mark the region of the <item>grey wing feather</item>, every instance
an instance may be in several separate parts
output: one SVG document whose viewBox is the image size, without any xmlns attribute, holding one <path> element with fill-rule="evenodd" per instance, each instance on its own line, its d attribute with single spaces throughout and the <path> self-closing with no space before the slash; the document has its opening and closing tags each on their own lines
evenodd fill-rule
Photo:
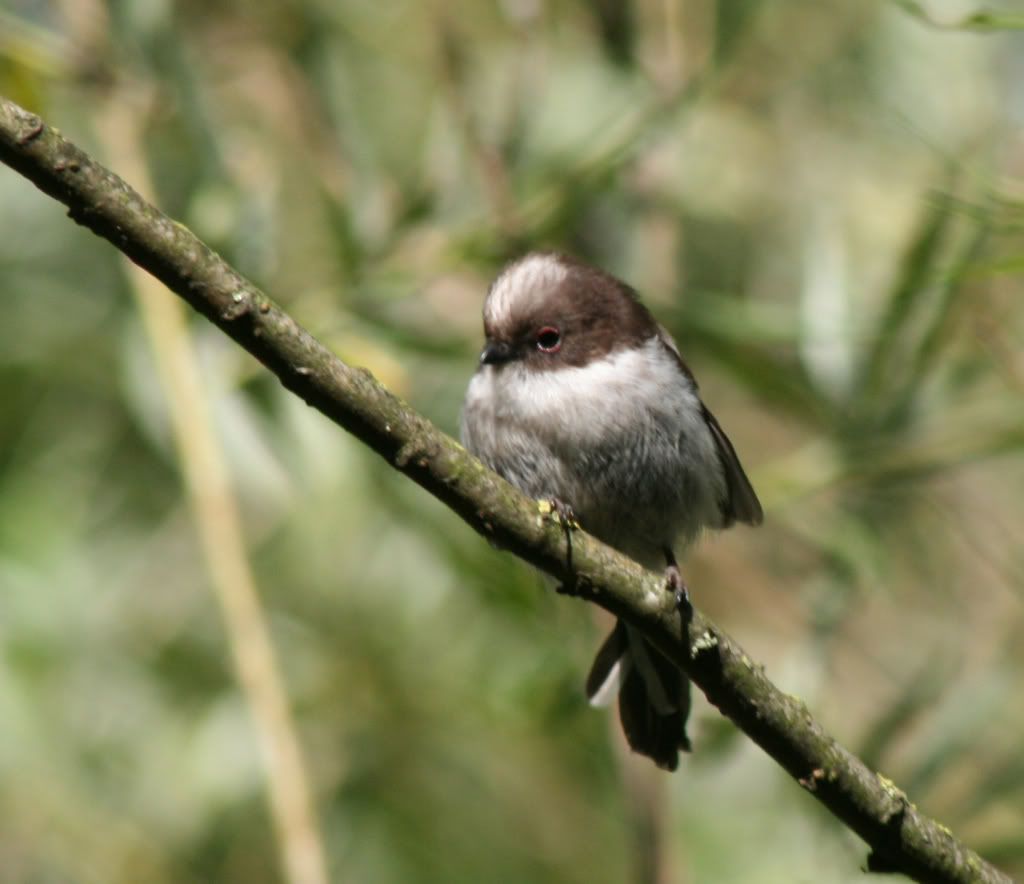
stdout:
<svg viewBox="0 0 1024 884">
<path fill-rule="evenodd" d="M 734 448 L 714 416 L 702 403 L 703 416 L 711 432 L 726 481 L 727 497 L 723 507 L 724 527 L 738 521 L 757 526 L 763 521 L 763 510 L 755 492 L 739 461 Z"/>
<path fill-rule="evenodd" d="M 713 415 L 701 401 L 702 414 L 711 432 L 726 482 L 727 498 L 723 503 L 723 527 L 727 527 L 738 521 L 757 526 L 763 521 L 763 511 L 760 503 L 730 441 Z M 677 361 L 680 369 L 696 390 L 698 386 L 694 376 L 682 358 L 674 340 L 664 327 L 658 325 L 658 336 Z"/>
</svg>

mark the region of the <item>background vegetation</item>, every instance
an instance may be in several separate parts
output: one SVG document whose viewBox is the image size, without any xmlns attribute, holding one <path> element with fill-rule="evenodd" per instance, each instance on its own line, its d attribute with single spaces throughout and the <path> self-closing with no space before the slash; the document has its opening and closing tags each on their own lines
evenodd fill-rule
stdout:
<svg viewBox="0 0 1024 884">
<path fill-rule="evenodd" d="M 706 539 L 684 569 L 698 601 L 850 747 L 987 857 L 1024 876 L 1024 408 L 1024 248 L 1024 46 L 1012 4 L 708 0 L 424 2 L 0 1 L 0 91 L 38 111 L 128 178 L 135 160 L 160 206 L 195 230 L 346 359 L 364 366 L 450 432 L 480 343 L 479 307 L 488 282 L 507 258 L 533 246 L 569 249 L 632 281 L 676 336 L 749 469 L 767 510 L 766 526 Z M 22 882 L 267 882 L 281 880 L 258 749 L 186 496 L 167 403 L 129 276 L 115 251 L 67 221 L 60 209 L 12 172 L 0 171 L 0 879 Z M 216 330 L 193 319 L 194 341 L 305 754 L 332 878 L 372 882 L 622 881 L 636 865 L 629 783 L 611 716 L 586 708 L 580 687 L 601 627 L 580 604 L 554 596 L 528 568 L 490 549 L 443 508 L 284 391 Z M 666 881 L 860 881 L 864 847 L 700 700 L 693 728 L 697 752 L 665 779 Z"/>
</svg>

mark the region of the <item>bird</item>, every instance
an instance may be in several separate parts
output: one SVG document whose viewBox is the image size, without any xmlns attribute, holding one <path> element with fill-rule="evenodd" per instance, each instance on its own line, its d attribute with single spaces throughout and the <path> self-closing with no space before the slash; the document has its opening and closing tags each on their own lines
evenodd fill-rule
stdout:
<svg viewBox="0 0 1024 884">
<path fill-rule="evenodd" d="M 704 529 L 725 529 L 738 522 L 757 526 L 764 519 L 761 505 L 728 437 L 700 397 L 698 385 L 674 341 L 627 283 L 572 256 L 557 252 L 531 252 L 505 266 L 488 290 L 483 307 L 484 345 L 463 401 L 460 437 L 465 448 L 525 494 L 563 506 L 583 529 L 650 569 L 665 568 L 667 584 L 682 596 L 686 591 L 674 552 L 687 549 Z M 685 729 L 690 707 L 690 685 L 684 674 L 631 626 L 619 620 L 598 651 L 585 685 L 590 704 L 607 705 L 618 696 L 620 722 L 630 748 L 670 772 L 678 767 L 679 752 L 692 749 Z"/>
</svg>

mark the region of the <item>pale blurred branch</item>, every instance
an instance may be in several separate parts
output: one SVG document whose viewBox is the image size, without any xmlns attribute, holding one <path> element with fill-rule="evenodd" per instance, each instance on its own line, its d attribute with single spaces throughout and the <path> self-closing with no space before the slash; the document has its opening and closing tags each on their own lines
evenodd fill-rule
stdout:
<svg viewBox="0 0 1024 884">
<path fill-rule="evenodd" d="M 683 623 L 659 577 L 579 531 L 572 536 L 572 576 L 568 570 L 566 533 L 537 506 L 470 456 L 458 444 L 385 389 L 367 372 L 344 364 L 180 224 L 175 223 L 36 116 L 0 98 L 0 159 L 70 208 L 70 217 L 108 240 L 197 309 L 274 372 L 286 387 L 363 441 L 396 468 L 445 503 L 482 535 L 560 580 L 573 576 L 580 595 L 632 623 L 683 669 L 717 707 L 794 777 L 800 785 L 872 846 L 868 869 L 900 872 L 922 882 L 1006 882 L 1010 879 L 959 842 L 949 830 L 922 814 L 893 783 L 868 768 L 822 729 L 802 702 L 780 691 L 730 637 L 697 611 Z"/>
<path fill-rule="evenodd" d="M 190 335 L 183 306 L 141 267 L 130 265 L 129 279 L 148 337 L 168 403 L 183 476 L 211 584 L 221 612 L 238 679 L 251 716 L 264 765 L 269 802 L 285 879 L 292 884 L 328 884 L 327 863 L 301 746 L 287 699 L 266 618 L 249 562 L 236 498 L 201 380 L 196 350 Z M 145 117 L 121 94 L 105 106 L 100 127 L 107 152 L 143 191 L 152 191 L 140 147 L 139 120 Z"/>
</svg>

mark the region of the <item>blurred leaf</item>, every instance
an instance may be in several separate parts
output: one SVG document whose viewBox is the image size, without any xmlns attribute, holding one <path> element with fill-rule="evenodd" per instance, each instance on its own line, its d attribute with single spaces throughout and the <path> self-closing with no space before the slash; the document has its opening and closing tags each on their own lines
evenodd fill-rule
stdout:
<svg viewBox="0 0 1024 884">
<path fill-rule="evenodd" d="M 884 386 L 893 382 L 893 372 L 897 370 L 897 350 L 908 345 L 905 340 L 911 320 L 927 295 L 945 244 L 953 217 L 951 200 L 940 193 L 931 199 L 925 209 L 911 245 L 900 266 L 900 276 L 886 298 L 886 308 L 876 323 L 872 339 L 861 361 L 861 378 L 858 384 L 858 394 L 864 401 L 873 402 L 883 394 Z"/>
<path fill-rule="evenodd" d="M 914 757 L 901 783 L 907 794 L 923 797 L 936 786 L 940 779 L 956 769 L 977 741 L 979 732 L 993 713 L 1008 701 L 1008 685 L 1001 679 L 991 678 L 967 689 L 946 692 L 942 703 L 931 718 L 927 737 L 919 741 Z"/>
<path fill-rule="evenodd" d="M 890 0 L 915 18 L 933 27 L 952 30 L 969 30 L 984 31 L 1024 29 L 1024 15 L 1010 12 L 1002 12 L 980 11 L 969 14 L 949 23 L 941 23 L 935 20 L 918 0 Z"/>
<path fill-rule="evenodd" d="M 759 13 L 762 3 L 749 0 L 719 0 L 714 6 L 716 19 L 715 26 L 715 44 L 714 53 L 717 65 L 724 65 L 736 51 L 738 46 L 750 27 L 750 23 Z"/>
<path fill-rule="evenodd" d="M 906 732 L 918 725 L 922 717 L 926 716 L 948 688 L 953 680 L 957 666 L 951 661 L 942 661 L 937 665 L 929 664 L 901 686 L 902 690 L 882 712 L 862 738 L 857 749 L 858 756 L 872 769 L 878 770 L 887 768 L 886 759 L 896 742 L 904 737 Z"/>
</svg>

